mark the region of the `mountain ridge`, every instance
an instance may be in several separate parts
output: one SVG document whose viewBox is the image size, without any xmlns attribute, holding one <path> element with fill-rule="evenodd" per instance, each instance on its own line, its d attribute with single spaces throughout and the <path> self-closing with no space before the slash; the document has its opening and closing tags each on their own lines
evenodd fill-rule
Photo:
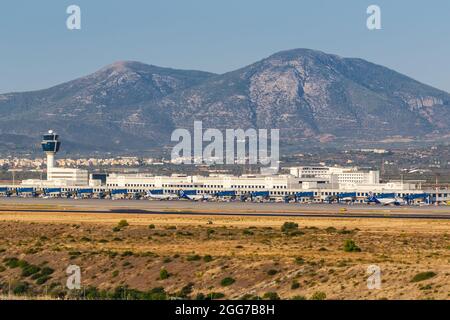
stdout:
<svg viewBox="0 0 450 320">
<path fill-rule="evenodd" d="M 181 70 L 150 65 L 135 61 L 118 61 L 106 66 L 91 74 L 50 88 L 31 92 L 2 94 L 0 98 L 0 133 L 21 136 L 20 143 L 27 137 L 39 139 L 41 133 L 50 128 L 57 130 L 70 145 L 86 146 L 88 150 L 122 150 L 129 153 L 160 149 L 170 144 L 170 134 L 176 128 L 191 128 L 195 120 L 203 120 L 205 128 L 279 128 L 282 140 L 286 145 L 346 141 L 376 141 L 394 137 L 419 137 L 433 141 L 434 137 L 450 135 L 450 95 L 390 69 L 358 58 L 347 58 L 310 49 L 293 49 L 278 52 L 247 66 L 222 74 L 217 74 L 193 70 Z M 0 146 L 7 142 L 0 139 Z"/>
</svg>

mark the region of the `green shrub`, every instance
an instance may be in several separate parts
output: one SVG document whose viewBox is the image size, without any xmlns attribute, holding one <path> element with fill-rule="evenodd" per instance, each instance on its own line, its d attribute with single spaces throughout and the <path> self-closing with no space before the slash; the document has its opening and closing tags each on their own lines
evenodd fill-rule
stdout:
<svg viewBox="0 0 450 320">
<path fill-rule="evenodd" d="M 271 276 L 272 276 L 278 273 L 278 271 L 274 269 L 271 269 L 267 271 L 267 274 Z"/>
<path fill-rule="evenodd" d="M 129 222 L 128 224 L 127 220 L 120 220 L 117 226 L 117 227 L 122 228 L 129 226 Z"/>
<path fill-rule="evenodd" d="M 190 294 L 192 293 L 192 288 L 193 290 L 194 283 L 188 283 L 187 285 L 182 288 L 179 292 L 177 292 L 176 296 L 180 298 L 187 299 L 188 299 Z"/>
<path fill-rule="evenodd" d="M 155 225 L 153 224 L 151 224 L 147 227 L 150 229 L 155 229 Z"/>
<path fill-rule="evenodd" d="M 215 233 L 215 230 L 211 229 L 207 229 L 207 233 L 206 231 L 207 235 L 208 239 L 211 235 Z"/>
<path fill-rule="evenodd" d="M 52 268 L 48 267 L 44 267 L 44 269 L 43 267 L 40 273 L 43 275 L 49 275 L 53 274 L 54 270 Z"/>
<path fill-rule="evenodd" d="M 298 224 L 293 222 L 286 222 L 282 225 L 281 230 L 282 232 L 287 233 L 293 231 L 298 230 Z"/>
<path fill-rule="evenodd" d="M 112 273 L 112 277 L 117 277 L 119 274 L 119 270 L 114 270 Z"/>
<path fill-rule="evenodd" d="M 254 235 L 254 232 L 251 231 L 247 229 L 244 229 L 243 232 L 244 235 Z"/>
<path fill-rule="evenodd" d="M 132 251 L 126 250 L 128 251 L 124 251 L 121 255 L 122 257 L 133 256 L 134 253 Z"/>
<path fill-rule="evenodd" d="M 303 258 L 301 257 L 296 257 L 295 259 L 295 263 L 301 265 L 303 265 L 305 262 Z"/>
<path fill-rule="evenodd" d="M 120 228 L 116 226 L 116 228 L 115 226 L 112 230 L 113 232 L 117 232 L 121 231 L 121 228 Z"/>
<path fill-rule="evenodd" d="M 291 289 L 294 290 L 299 288 L 300 286 L 299 282 L 295 280 L 294 280 L 291 285 Z"/>
<path fill-rule="evenodd" d="M 186 260 L 189 261 L 196 261 L 201 260 L 201 257 L 198 255 L 191 255 L 187 257 Z"/>
<path fill-rule="evenodd" d="M 4 261 L 5 265 L 9 267 L 10 268 L 15 268 L 19 267 L 19 259 L 15 258 L 6 258 L 2 261 Z"/>
<path fill-rule="evenodd" d="M 227 277 L 221 280 L 221 286 L 225 287 L 226 286 L 233 285 L 231 284 L 235 283 L 235 279 L 234 279 L 230 277 Z"/>
<path fill-rule="evenodd" d="M 32 265 L 28 265 L 22 269 L 22 274 L 20 274 L 24 277 L 28 277 L 39 272 L 41 270 L 38 266 Z"/>
<path fill-rule="evenodd" d="M 326 298 L 326 294 L 324 292 L 318 291 L 316 292 L 312 295 L 310 299 L 313 300 L 325 300 Z"/>
<path fill-rule="evenodd" d="M 23 260 L 19 260 L 18 262 L 18 266 L 23 269 L 24 268 L 25 268 L 30 265 L 29 264 L 27 261 Z"/>
<path fill-rule="evenodd" d="M 307 300 L 305 296 L 299 295 L 297 295 L 293 297 L 292 296 L 291 300 Z"/>
<path fill-rule="evenodd" d="M 277 292 L 267 292 L 263 295 L 263 299 L 270 300 L 280 300 L 280 298 Z"/>
<path fill-rule="evenodd" d="M 210 300 L 221 299 L 225 297 L 225 294 L 218 292 L 214 292 L 207 294 L 205 300 Z"/>
<path fill-rule="evenodd" d="M 197 293 L 196 298 L 195 296 L 195 300 L 205 300 L 206 298 L 205 294 L 201 293 Z"/>
<path fill-rule="evenodd" d="M 361 250 L 356 244 L 353 240 L 349 239 L 346 239 L 344 243 L 344 251 L 347 252 L 361 252 Z"/>
<path fill-rule="evenodd" d="M 207 263 L 212 261 L 213 259 L 211 255 L 205 255 L 203 258 L 204 262 L 205 262 Z"/>
<path fill-rule="evenodd" d="M 431 271 L 427 272 L 424 272 L 416 274 L 412 279 L 411 282 L 418 282 L 430 279 L 436 276 L 436 273 Z"/>
<path fill-rule="evenodd" d="M 167 300 L 167 295 L 163 287 L 158 287 L 151 289 L 146 295 L 148 300 Z"/>
<path fill-rule="evenodd" d="M 29 289 L 29 284 L 26 282 L 19 282 L 15 284 L 13 288 L 13 293 L 16 295 L 22 295 L 27 293 Z"/>
<path fill-rule="evenodd" d="M 160 278 L 161 280 L 165 280 L 165 279 L 169 278 L 169 272 L 164 268 L 163 267 L 160 271 Z"/>
<path fill-rule="evenodd" d="M 51 277 L 47 275 L 44 275 L 40 276 L 38 279 L 37 277 L 36 284 L 41 285 L 48 281 Z"/>
</svg>

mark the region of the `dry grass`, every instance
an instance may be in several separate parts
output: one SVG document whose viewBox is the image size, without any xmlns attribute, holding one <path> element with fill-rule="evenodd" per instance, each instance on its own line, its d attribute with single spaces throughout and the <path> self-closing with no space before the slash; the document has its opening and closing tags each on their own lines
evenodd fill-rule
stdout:
<svg viewBox="0 0 450 320">
<path fill-rule="evenodd" d="M 194 283 L 192 297 L 197 293 L 222 292 L 229 298 L 239 298 L 246 294 L 262 296 L 265 292 L 276 291 L 283 299 L 301 295 L 308 298 L 318 291 L 325 292 L 328 299 L 450 299 L 450 223 L 446 221 L 423 220 L 292 218 L 262 217 L 215 217 L 180 215 L 168 215 L 39 213 L 0 213 L 0 236 L 1 262 L 6 257 L 17 257 L 35 265 L 47 265 L 56 270 L 44 285 L 36 285 L 33 279 L 22 277 L 18 268 L 12 269 L 6 267 L 0 274 L 4 295 L 8 294 L 7 288 L 18 281 L 30 282 L 30 294 L 38 296 L 50 291 L 53 283 L 62 286 L 66 280 L 65 268 L 73 263 L 82 267 L 82 285 L 111 290 L 122 284 L 142 291 L 163 286 L 168 293 L 175 293 L 190 282 Z M 382 268 L 382 290 L 368 290 L 366 284 L 366 268 L 373 263 Z M 298 223 L 301 234 L 290 236 L 282 233 L 280 227 L 286 220 Z M 345 239 L 353 239 L 363 252 L 348 253 L 342 250 Z M 417 283 L 410 281 L 417 273 L 435 271 L 436 277 Z M 111 231 L 123 218 L 131 224 L 117 232 Z M 211 255 L 214 260 L 207 262 L 188 258 L 195 255 Z M 224 277 L 232 277 L 237 282 L 223 288 L 220 283 Z M 164 281 L 158 277 L 163 266 L 169 271 L 170 277 Z M 300 284 L 297 289 L 290 289 L 294 280 Z M 276 274 L 269 275 L 268 270 L 277 270 Z M 147 228 L 154 223 L 155 229 Z"/>
</svg>

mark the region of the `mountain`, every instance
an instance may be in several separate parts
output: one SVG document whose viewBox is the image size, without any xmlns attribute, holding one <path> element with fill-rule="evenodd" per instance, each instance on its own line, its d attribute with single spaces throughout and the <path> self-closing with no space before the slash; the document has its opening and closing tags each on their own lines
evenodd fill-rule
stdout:
<svg viewBox="0 0 450 320">
<path fill-rule="evenodd" d="M 121 61 L 108 66 L 90 75 L 44 90 L 0 95 L 0 130 L 2 134 L 14 135 L 31 138 L 35 144 L 39 142 L 41 134 L 51 128 L 57 131 L 63 138 L 65 146 L 69 146 L 77 151 L 84 150 L 119 151 L 136 150 L 143 147 L 148 148 L 157 145 L 161 139 L 165 139 L 168 128 L 164 122 L 168 117 L 166 110 L 155 109 L 157 104 L 147 106 L 144 110 L 139 104 L 155 101 L 173 93 L 199 84 L 214 75 L 208 72 L 169 69 L 130 61 Z M 4 145 L 12 140 L 3 141 L 0 138 L 0 143 Z M 151 138 L 144 141 L 143 137 Z"/>
<path fill-rule="evenodd" d="M 118 62 L 104 68 L 93 74 L 46 90 L 0 95 L 0 147 L 15 137 L 22 142 L 27 138 L 36 142 L 43 131 L 52 128 L 60 133 L 69 150 L 97 150 L 117 152 L 140 152 L 168 145 L 172 131 L 176 128 L 192 128 L 194 120 L 202 120 L 205 128 L 279 128 L 283 145 L 298 146 L 322 143 L 374 143 L 384 140 L 394 141 L 402 139 L 423 140 L 450 139 L 450 95 L 387 68 L 360 59 L 346 58 L 307 49 L 296 49 L 278 53 L 241 69 L 220 75 L 197 71 L 185 71 L 157 67 L 135 62 Z"/>
<path fill-rule="evenodd" d="M 298 49 L 278 53 L 242 69 L 212 78 L 198 86 L 187 89 L 161 99 L 161 105 L 172 108 L 172 119 L 179 127 L 196 119 L 204 121 L 204 126 L 219 128 L 231 127 L 280 128 L 281 136 L 286 141 L 296 142 L 306 140 L 329 139 L 378 140 L 394 136 L 422 136 L 428 134 L 450 134 L 450 94 L 425 85 L 389 69 L 360 59 L 350 59 L 306 49 Z"/>
</svg>

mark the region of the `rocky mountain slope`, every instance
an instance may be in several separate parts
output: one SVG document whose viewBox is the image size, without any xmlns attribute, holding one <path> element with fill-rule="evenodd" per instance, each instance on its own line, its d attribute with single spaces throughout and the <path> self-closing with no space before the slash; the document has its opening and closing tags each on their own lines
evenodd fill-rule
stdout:
<svg viewBox="0 0 450 320">
<path fill-rule="evenodd" d="M 13 141 L 38 140 L 41 133 L 49 128 L 56 130 L 62 135 L 67 147 L 74 149 L 136 152 L 166 145 L 174 128 L 191 128 L 194 120 L 204 120 L 204 127 L 220 128 L 279 128 L 283 145 L 337 141 L 378 141 L 391 138 L 433 139 L 433 137 L 450 135 L 450 94 L 423 84 L 387 68 L 359 59 L 341 57 L 307 49 L 296 49 L 278 53 L 244 68 L 221 75 L 197 71 L 184 71 L 151 66 L 136 62 L 118 62 L 104 68 L 93 74 L 49 89 L 33 92 L 0 95 L 0 121 L 1 143 L 5 144 Z"/>
</svg>

